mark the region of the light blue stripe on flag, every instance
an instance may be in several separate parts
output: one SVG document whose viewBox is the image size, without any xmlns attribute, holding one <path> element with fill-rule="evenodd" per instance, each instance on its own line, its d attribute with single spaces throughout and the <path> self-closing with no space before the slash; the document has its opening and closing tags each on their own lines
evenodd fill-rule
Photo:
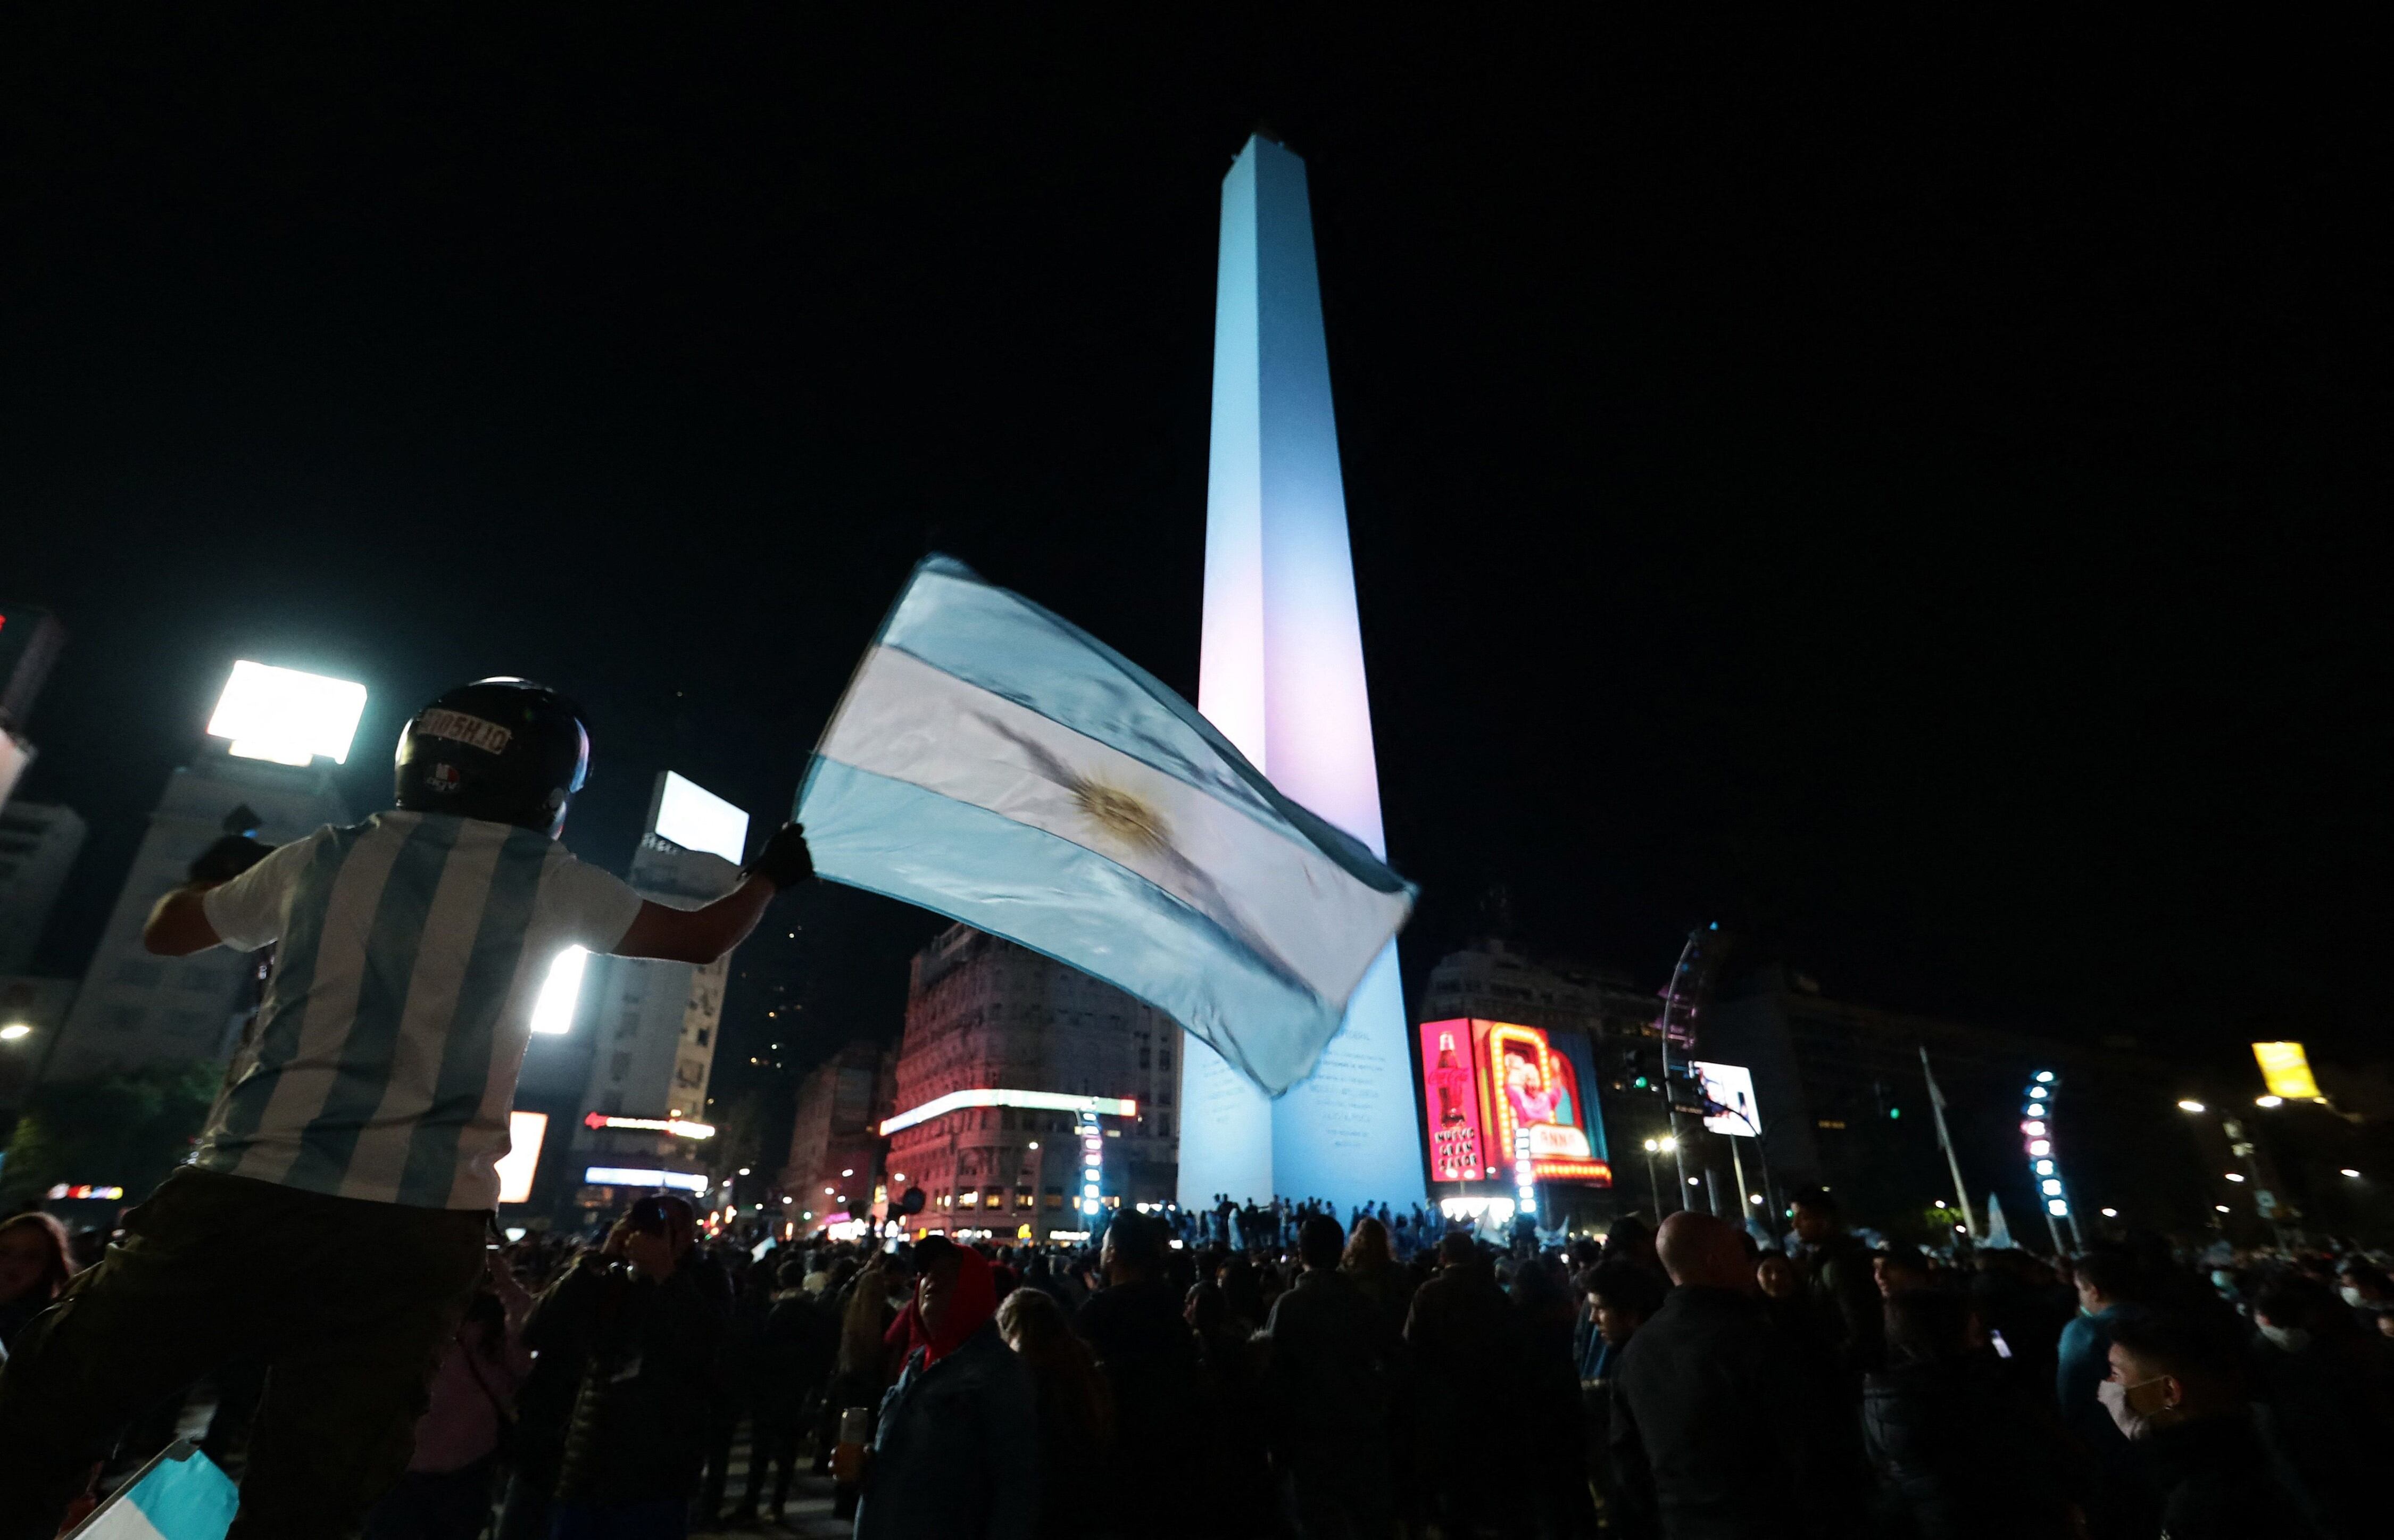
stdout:
<svg viewBox="0 0 2394 1540">
<path fill-rule="evenodd" d="M 238 1492 L 232 1481 L 186 1441 L 179 1441 L 142 1474 L 73 1532 L 73 1540 L 223 1540 L 238 1507 Z"/>
<path fill-rule="evenodd" d="M 914 902 L 1047 954 L 1121 988 L 1168 1014 L 1273 1096 L 1310 1073 L 1362 974 L 1409 914 L 1414 888 L 1357 842 L 1286 799 L 1203 718 L 1159 681 L 1069 623 L 939 557 L 919 566 L 850 684 L 811 764 L 797 804 L 818 870 L 823 876 Z"/>
</svg>

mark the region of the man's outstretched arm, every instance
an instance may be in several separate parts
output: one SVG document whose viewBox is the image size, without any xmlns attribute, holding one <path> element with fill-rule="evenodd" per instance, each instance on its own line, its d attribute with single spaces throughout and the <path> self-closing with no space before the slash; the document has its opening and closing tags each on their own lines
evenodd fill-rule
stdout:
<svg viewBox="0 0 2394 1540">
<path fill-rule="evenodd" d="M 814 871 L 800 826 L 792 823 L 778 829 L 748 868 L 740 885 L 730 893 L 695 910 L 679 910 L 644 901 L 633 922 L 612 951 L 620 955 L 708 965 L 729 953 L 751 933 L 763 911 L 778 892 L 810 878 Z"/>
<path fill-rule="evenodd" d="M 171 890 L 158 901 L 145 924 L 142 938 L 145 950 L 154 954 L 178 957 L 188 955 L 219 944 L 221 939 L 204 912 L 204 894 L 218 884 L 198 881 Z"/>
</svg>

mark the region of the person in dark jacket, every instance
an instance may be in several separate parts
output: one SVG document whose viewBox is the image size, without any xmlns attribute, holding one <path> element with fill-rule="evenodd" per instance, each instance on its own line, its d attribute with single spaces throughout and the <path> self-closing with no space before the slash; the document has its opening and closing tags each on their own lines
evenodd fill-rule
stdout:
<svg viewBox="0 0 2394 1540">
<path fill-rule="evenodd" d="M 1116 1413 L 1118 1447 L 1125 1468 L 1139 1472 L 1142 1489 L 1177 1493 L 1192 1475 L 1206 1410 L 1203 1403 L 1197 1338 L 1182 1314 L 1182 1292 L 1164 1277 L 1165 1241 L 1161 1221 L 1135 1212 L 1117 1213 L 1107 1228 L 1098 1258 L 1107 1286 L 1091 1294 L 1074 1316 L 1075 1328 L 1093 1349 L 1107 1378 Z M 1152 1535 L 1189 1533 L 1199 1517 L 1186 1502 L 1160 1503 L 1140 1515 L 1138 1527 Z"/>
<path fill-rule="evenodd" d="M 2394 1443 L 2394 1354 L 2384 1338 L 2363 1325 L 2322 1281 L 2290 1273 L 2265 1283 L 2254 1297 L 2253 1314 L 2258 1336 L 2250 1352 L 2265 1439 L 2298 1479 L 2312 1523 L 2331 1540 L 2360 1540 L 2387 1529 L 2383 1470 L 2378 1462 Z"/>
<path fill-rule="evenodd" d="M 1392 1521 L 1390 1474 L 1387 1464 L 1392 1338 L 1378 1303 L 1339 1269 L 1344 1235 L 1335 1218 L 1317 1214 L 1303 1220 L 1299 1234 L 1300 1273 L 1294 1286 L 1277 1298 L 1262 1334 L 1269 1347 L 1264 1387 L 1272 1417 L 1271 1448 L 1285 1515 L 1294 1533 L 1305 1540 L 1386 1535 Z"/>
<path fill-rule="evenodd" d="M 624 1223 L 618 1260 L 583 1258 L 559 1284 L 586 1294 L 587 1350 L 567 1431 L 551 1510 L 551 1540 L 680 1540 L 704 1468 L 724 1313 L 720 1300 L 704 1285 L 692 1263 L 696 1216 L 686 1199 L 659 1194 L 640 1200 Z"/>
<path fill-rule="evenodd" d="M 1519 1370 L 1522 1450 L 1526 1464 L 1523 1495 L 1534 1533 L 1559 1540 L 1595 1534 L 1598 1520 L 1589 1489 L 1589 1467 L 1572 1335 L 1576 1297 L 1559 1259 L 1542 1256 L 1521 1261 L 1510 1284 L 1521 1360 Z"/>
<path fill-rule="evenodd" d="M 2050 1413 L 2021 1399 L 1990 1355 L 1971 1350 L 1967 1301 L 1941 1288 L 1901 1291 L 1886 1303 L 1888 1365 L 1866 1377 L 1862 1423 L 1871 1460 L 1880 1478 L 1879 1507 L 1884 1533 L 1914 1540 L 2038 1540 L 2077 1533 L 2060 1478 L 2072 1463 L 2059 1426 Z M 1987 1477 L 1990 1470 L 2003 1472 L 2003 1502 L 1988 1502 Z"/>
<path fill-rule="evenodd" d="M 1676 1288 L 1620 1355 L 1611 1441 L 1624 1483 L 1638 1494 L 1634 1507 L 1656 1513 L 1664 1540 L 1772 1540 L 1778 1536 L 1844 1535 L 1853 1532 L 1843 1512 L 1806 1500 L 1815 1475 L 1797 1363 L 1753 1294 L 1754 1273 L 1735 1229 L 1716 1218 L 1684 1211 L 1664 1221 L 1657 1250 Z"/>
<path fill-rule="evenodd" d="M 2151 1314 L 2115 1322 L 2109 1354 L 2111 1371 L 2103 1389 L 2104 1404 L 2147 1468 L 2161 1497 L 2161 1533 L 2170 1540 L 2243 1540 L 2256 1535 L 2276 1540 L 2316 1540 L 2316 1533 L 2256 1432 L 2241 1380 L 2240 1346 L 2215 1323 L 2182 1316 Z"/>
<path fill-rule="evenodd" d="M 1808 1292 L 1822 1336 L 1835 1350 L 1848 1374 L 1855 1378 L 1878 1365 L 1883 1356 L 1881 1301 L 1872 1252 L 1846 1230 L 1839 1205 L 1824 1189 L 1798 1194 L 1794 1204 L 1794 1231 L 1806 1251 L 1802 1259 Z"/>
<path fill-rule="evenodd" d="M 1415 1291 L 1403 1333 L 1416 1371 L 1416 1447 L 1440 1451 L 1437 1459 L 1425 1461 L 1419 1476 L 1427 1484 L 1431 1517 L 1451 1533 L 1473 1533 L 1472 1526 L 1519 1497 L 1514 1483 L 1485 1479 L 1507 1456 L 1511 1430 L 1504 1419 L 1486 1411 L 1516 1404 L 1519 1381 L 1518 1322 L 1490 1264 L 1467 1232 L 1448 1232 L 1439 1244 L 1440 1270 Z"/>
<path fill-rule="evenodd" d="M 805 1289 L 806 1265 L 799 1261 L 783 1263 L 777 1278 L 780 1287 L 765 1315 L 758 1337 L 754 1421 L 746 1491 L 733 1520 L 734 1527 L 756 1522 L 769 1466 L 773 1471 L 769 1513 L 777 1525 L 785 1508 L 809 1401 L 824 1389 L 839 1345 L 839 1322 L 829 1308 Z"/>
<path fill-rule="evenodd" d="M 1117 1533 L 1111 1521 L 1115 1508 L 1109 1488 L 1113 1469 L 1113 1417 L 1110 1393 L 1090 1350 L 1072 1332 L 1063 1310 L 1048 1293 L 1025 1286 L 1009 1293 L 996 1310 L 1000 1336 L 1032 1372 L 1036 1390 L 1040 1481 L 1036 1533 L 1040 1540 L 1097 1540 Z"/>
<path fill-rule="evenodd" d="M 1628 1262 L 1608 1261 L 1582 1275 L 1578 1284 L 1587 1298 L 1591 1342 L 1580 1362 L 1585 1456 L 1603 1503 L 1608 1533 L 1624 1540 L 1645 1540 L 1656 1533 L 1654 1515 L 1635 1507 L 1635 1495 L 1624 1485 L 1614 1464 L 1609 1435 L 1617 1389 L 1613 1376 L 1623 1352 L 1666 1297 L 1667 1282 L 1657 1272 Z"/>
<path fill-rule="evenodd" d="M 860 1485 L 854 1540 L 1031 1540 L 1036 1532 L 1039 1485 L 1037 1402 L 1033 1372 L 1003 1341 L 993 1319 L 996 1302 L 991 1266 L 979 1253 L 931 1236 L 914 1246 L 920 1283 L 910 1318 L 914 1335 L 899 1378 L 883 1398 L 874 1440 L 861 1471 L 835 1473 Z"/>
</svg>

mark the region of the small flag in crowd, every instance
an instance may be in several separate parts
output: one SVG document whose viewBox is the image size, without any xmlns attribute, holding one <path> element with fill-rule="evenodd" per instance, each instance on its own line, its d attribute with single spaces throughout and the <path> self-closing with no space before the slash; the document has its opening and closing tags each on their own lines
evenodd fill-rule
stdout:
<svg viewBox="0 0 2394 1540">
<path fill-rule="evenodd" d="M 188 1440 L 171 1445 L 72 1532 L 72 1540 L 223 1540 L 239 1506 L 235 1484 Z"/>
<path fill-rule="evenodd" d="M 852 679 L 810 763 L 796 809 L 821 875 L 921 905 L 1045 954 L 1121 988 L 1168 1014 L 1270 1095 L 1310 1073 L 1363 972 L 1409 915 L 1414 889 L 1355 839 L 1287 799 L 1190 704 L 1140 667 L 1072 624 L 936 555 L 917 566 Z"/>
</svg>

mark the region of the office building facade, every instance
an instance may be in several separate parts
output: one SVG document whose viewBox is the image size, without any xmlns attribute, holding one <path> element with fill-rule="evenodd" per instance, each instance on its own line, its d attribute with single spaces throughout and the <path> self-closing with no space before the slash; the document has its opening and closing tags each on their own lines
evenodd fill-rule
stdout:
<svg viewBox="0 0 2394 1540">
<path fill-rule="evenodd" d="M 860 1218 L 887 1198 L 881 1123 L 893 1114 L 898 1052 L 862 1039 L 848 1044 L 806 1077 L 797 1092 L 790 1147 L 777 1181 L 801 1223 L 822 1223 L 843 1215 Z"/>
<path fill-rule="evenodd" d="M 1171 1019 L 1114 988 L 1036 953 L 958 925 L 939 936 L 912 960 L 903 1038 L 897 1058 L 886 1166 L 890 1203 L 919 1187 L 927 1203 L 908 1230 L 988 1232 L 1000 1238 L 1087 1231 L 1093 1218 L 1084 1203 L 1109 1208 L 1164 1204 L 1174 1200 L 1180 1130 L 1177 1096 L 1184 1033 Z M 1100 1156 L 1098 1180 L 1085 1181 L 1088 1153 Z M 1084 1114 L 1079 1106 L 1128 1109 Z"/>
<path fill-rule="evenodd" d="M 0 807 L 0 976 L 25 971 L 86 837 L 86 822 L 68 807 L 15 800 Z"/>
<path fill-rule="evenodd" d="M 232 757 L 222 743 L 209 741 L 194 763 L 173 772 L 123 884 L 46 1071 L 46 1079 L 69 1079 L 151 1065 L 222 1061 L 253 1001 L 256 968 L 251 957 L 217 947 L 180 960 L 153 956 L 141 946 L 141 929 L 158 898 L 187 881 L 190 863 L 234 825 L 255 827 L 258 839 L 276 846 L 350 818 L 328 769 Z"/>
</svg>

